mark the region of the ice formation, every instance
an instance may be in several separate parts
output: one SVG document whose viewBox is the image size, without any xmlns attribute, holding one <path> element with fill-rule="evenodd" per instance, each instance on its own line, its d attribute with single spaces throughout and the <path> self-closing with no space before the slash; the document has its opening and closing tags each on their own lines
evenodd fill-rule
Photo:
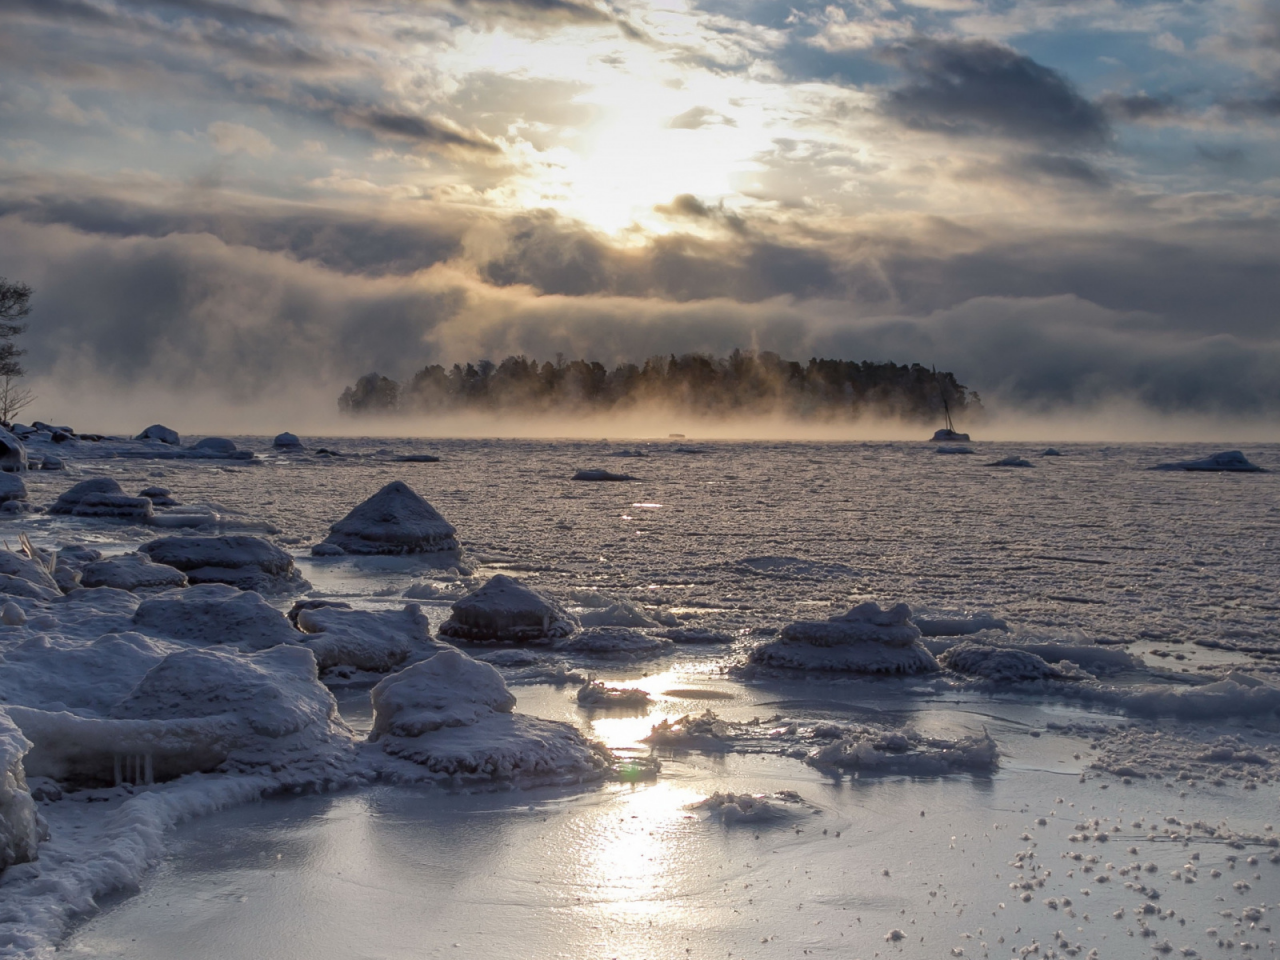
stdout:
<svg viewBox="0 0 1280 960">
<path fill-rule="evenodd" d="M 937 662 L 919 641 L 920 630 L 911 620 L 911 609 L 905 604 L 899 604 L 885 611 L 872 601 L 856 606 L 846 614 L 823 621 L 802 621 L 786 625 L 778 639 L 761 644 L 752 650 L 749 657 L 752 664 L 793 669 L 874 674 L 912 674 L 937 670 Z"/>
<path fill-rule="evenodd" d="M 452 614 L 439 628 L 440 635 L 451 639 L 474 642 L 511 642 L 548 643 L 571 634 L 577 629 L 577 622 L 560 605 L 511 577 L 499 573 L 481 587 L 452 605 Z"/>
<path fill-rule="evenodd" d="M 166 507 L 179 505 L 177 501 L 172 497 L 172 492 L 167 488 L 159 486 L 149 486 L 140 491 L 138 496 L 151 500 L 153 506 Z"/>
<path fill-rule="evenodd" d="M 1043 457 L 1055 457 L 1062 456 L 1061 452 L 1054 448 L 1047 448 L 1039 455 Z"/>
<path fill-rule="evenodd" d="M 400 611 L 363 611 L 344 609 L 345 605 L 303 606 L 296 614 L 297 627 L 306 635 L 302 643 L 314 652 L 320 669 L 325 671 L 341 667 L 384 674 L 413 658 L 419 659 L 445 648 L 430 639 L 430 623 L 418 604 L 410 603 Z"/>
<path fill-rule="evenodd" d="M 295 435 L 289 432 L 283 432 L 276 436 L 273 441 L 273 447 L 278 450 L 295 451 L 302 449 L 302 444 L 299 438 Z"/>
<path fill-rule="evenodd" d="M 229 456 L 237 452 L 237 445 L 229 439 L 218 437 L 206 437 L 197 442 L 192 448 L 197 451 L 203 451 L 222 456 Z"/>
<path fill-rule="evenodd" d="M 282 613 L 267 603 L 257 594 L 221 584 L 206 584 L 168 592 L 143 600 L 132 617 L 132 626 L 141 632 L 205 645 L 226 644 L 249 650 L 260 650 L 284 643 L 297 643 L 303 639 Z"/>
<path fill-rule="evenodd" d="M 670 654 L 674 648 L 672 641 L 666 638 L 623 627 L 596 627 L 587 629 L 556 645 L 557 650 L 568 654 L 629 660 L 646 659 Z"/>
<path fill-rule="evenodd" d="M 1240 450 L 1233 450 L 1216 453 L 1207 458 L 1195 460 L 1165 463 L 1149 468 L 1153 470 L 1203 472 L 1266 472 L 1263 468 L 1250 462 Z"/>
<path fill-rule="evenodd" d="M 31 745 L 4 711 L 0 709 L 0 873 L 11 865 L 28 862 L 37 858 L 38 846 L 43 836 L 44 827 L 38 816 L 34 802 L 28 790 L 22 759 Z"/>
<path fill-rule="evenodd" d="M 62 494 L 48 509 L 48 513 L 55 515 L 71 515 L 81 517 L 114 518 L 147 522 L 154 513 L 151 501 L 143 497 L 128 497 L 113 478 L 99 477 L 81 481 Z"/>
<path fill-rule="evenodd" d="M 46 565 L 7 549 L 0 549 L 0 592 L 7 595 L 37 599 L 51 600 L 61 596 L 61 591 L 53 575 Z"/>
<path fill-rule="evenodd" d="M 576 481 L 617 482 L 629 481 L 637 479 L 627 474 L 621 474 L 602 469 L 586 469 L 577 471 L 571 478 Z"/>
<path fill-rule="evenodd" d="M 658 623 L 649 617 L 635 605 L 625 601 L 620 601 L 601 608 L 593 608 L 577 615 L 582 627 L 619 627 L 648 628 L 657 627 Z"/>
<path fill-rule="evenodd" d="M 652 699 L 648 693 L 641 688 L 610 686 L 594 679 L 590 679 L 577 690 L 576 699 L 581 706 L 598 707 L 622 707 L 631 708 L 644 707 L 652 703 Z"/>
<path fill-rule="evenodd" d="M 28 460 L 26 448 L 15 435 L 0 427 L 0 471 L 7 472 L 22 472 L 28 468 Z"/>
<path fill-rule="evenodd" d="M 1016 455 L 1009 455 L 999 460 L 990 462 L 985 466 L 994 467 L 1031 467 L 1034 465 L 1029 461 Z"/>
<path fill-rule="evenodd" d="M 805 761 L 813 766 L 864 775 L 938 776 L 955 773 L 991 774 L 999 768 L 999 754 L 996 742 L 984 731 L 982 736 L 965 737 L 954 740 L 924 737 L 913 732 L 887 732 L 871 728 L 847 728 L 835 740 L 810 752 Z"/>
<path fill-rule="evenodd" d="M 998 630 L 1005 631 L 1009 628 L 1006 622 L 989 614 L 980 613 L 963 616 L 952 616 L 928 614 L 914 614 L 912 619 L 924 637 L 947 637 L 972 635 L 984 630 Z"/>
<path fill-rule="evenodd" d="M 451 648 L 381 681 L 373 690 L 374 724 L 370 737 L 387 755 L 405 760 L 432 774 L 459 778 L 541 780 L 600 778 L 608 768 L 612 759 L 602 747 L 586 741 L 573 725 L 512 714 L 515 702 L 497 670 Z"/>
<path fill-rule="evenodd" d="M 222 583 L 262 593 L 284 593 L 307 589 L 311 586 L 299 574 L 290 555 L 264 539 L 245 535 L 214 537 L 172 537 L 154 540 L 141 546 L 139 550 L 156 562 L 174 567 L 185 573 L 192 584 Z"/>
<path fill-rule="evenodd" d="M 185 587 L 189 584 L 187 576 L 179 570 L 169 565 L 154 562 L 146 554 L 132 553 L 99 560 L 85 565 L 80 574 L 80 585 L 87 588 L 109 587 L 132 592 L 140 590 L 164 589 Z"/>
<path fill-rule="evenodd" d="M 692 749 L 722 752 L 728 749 L 733 727 L 721 719 L 708 708 L 702 715 L 685 715 L 673 721 L 664 719 L 652 728 L 650 734 L 642 741 L 652 746 L 674 749 Z"/>
<path fill-rule="evenodd" d="M 180 435 L 175 431 L 158 423 L 148 427 L 138 434 L 135 439 L 141 441 L 151 440 L 170 445 L 177 446 L 181 444 Z"/>
<path fill-rule="evenodd" d="M 312 551 L 320 555 L 332 555 L 334 550 L 351 554 L 383 554 L 394 555 L 456 552 L 458 548 L 455 529 L 424 499 L 403 482 L 394 480 L 355 508 L 344 518 L 330 528 L 331 534 Z"/>
<path fill-rule="evenodd" d="M 735 637 L 727 633 L 706 628 L 690 627 L 666 629 L 660 635 L 678 645 L 694 645 L 731 644 L 735 642 Z"/>
<path fill-rule="evenodd" d="M 29 507 L 27 488 L 21 477 L 14 473 L 0 473 L 0 510 L 7 512 L 17 512 Z"/>
<path fill-rule="evenodd" d="M 811 811 L 797 792 L 788 790 L 768 795 L 725 792 L 716 792 L 702 800 L 689 805 L 687 809 L 707 813 L 727 824 L 744 823 L 755 826 L 782 821 L 790 821 Z"/>
<path fill-rule="evenodd" d="M 941 666 L 959 673 L 976 676 L 999 683 L 1071 678 L 1081 675 L 1078 670 L 1074 671 L 1051 664 L 1039 656 L 1021 649 L 968 642 L 963 642 L 944 652 L 939 659 Z"/>
</svg>

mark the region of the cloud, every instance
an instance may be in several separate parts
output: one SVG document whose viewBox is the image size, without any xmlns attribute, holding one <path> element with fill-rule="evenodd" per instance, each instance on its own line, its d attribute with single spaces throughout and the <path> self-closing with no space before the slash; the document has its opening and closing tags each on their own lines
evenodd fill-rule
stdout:
<svg viewBox="0 0 1280 960">
<path fill-rule="evenodd" d="M 953 136 L 997 136 L 1013 140 L 1032 141 L 1058 147 L 1101 147 L 1112 135 L 1104 111 L 1081 95 L 1065 76 L 1004 45 L 985 40 L 943 40 L 922 38 L 891 46 L 885 54 L 907 74 L 907 83 L 889 91 L 881 101 L 881 112 L 910 128 Z"/>
<path fill-rule="evenodd" d="M 1104 95 L 1099 102 L 1099 106 L 1110 116 L 1123 121 L 1134 122 L 1151 122 L 1180 117 L 1184 114 L 1184 109 L 1170 95 L 1153 96 L 1143 93 L 1129 95 L 1111 94 Z"/>
<path fill-rule="evenodd" d="M 431 119 L 414 114 L 369 107 L 348 107 L 336 110 L 338 120 L 346 126 L 364 129 L 377 136 L 408 141 L 429 149 L 454 148 L 492 154 L 500 152 L 496 144 L 479 134 L 465 132 L 444 119 Z"/>
<path fill-rule="evenodd" d="M 736 126 L 735 121 L 707 107 L 695 106 L 668 121 L 667 126 L 672 129 L 694 130 L 713 125 Z"/>
<path fill-rule="evenodd" d="M 206 132 L 215 149 L 220 154 L 244 153 L 257 158 L 265 158 L 270 156 L 277 150 L 268 136 L 253 128 L 242 124 L 219 121 L 209 124 Z"/>
</svg>

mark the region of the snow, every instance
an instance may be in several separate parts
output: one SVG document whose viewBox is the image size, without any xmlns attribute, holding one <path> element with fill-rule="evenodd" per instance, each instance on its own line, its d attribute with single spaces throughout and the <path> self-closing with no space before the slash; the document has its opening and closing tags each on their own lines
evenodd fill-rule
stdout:
<svg viewBox="0 0 1280 960">
<path fill-rule="evenodd" d="M 0 473 L 0 504 L 6 504 L 12 501 L 26 501 L 28 497 L 28 490 L 21 477 L 14 473 Z"/>
<path fill-rule="evenodd" d="M 1250 462 L 1240 450 L 1233 450 L 1216 453 L 1207 458 L 1163 463 L 1149 469 L 1167 471 L 1212 472 L 1266 472 L 1263 468 Z"/>
<path fill-rule="evenodd" d="M 133 498 L 125 495 L 118 482 L 110 477 L 96 477 L 79 482 L 61 495 L 48 509 L 50 515 L 69 515 L 91 518 L 115 518 L 146 522 L 153 516 L 153 507 L 151 501 L 144 497 Z"/>
<path fill-rule="evenodd" d="M 140 491 L 138 496 L 143 497 L 152 501 L 153 506 L 167 507 L 179 505 L 177 501 L 172 498 L 172 491 L 167 488 L 159 486 L 149 486 Z"/>
<path fill-rule="evenodd" d="M 402 481 L 392 481 L 330 528 L 330 533 L 321 546 L 329 548 L 317 555 L 331 555 L 332 547 L 349 554 L 389 554 L 457 553 L 458 547 L 454 527 L 445 520 L 434 507 Z"/>
<path fill-rule="evenodd" d="M 994 740 L 987 734 L 956 739 L 926 737 L 912 731 L 890 733 L 868 728 L 849 728 L 831 743 L 810 751 L 805 762 L 819 768 L 829 768 L 864 776 L 873 775 L 939 776 L 957 773 L 992 774 L 999 768 L 999 750 Z"/>
<path fill-rule="evenodd" d="M 631 481 L 637 479 L 627 474 L 614 473 L 604 469 L 585 469 L 577 471 L 571 478 L 576 481 L 615 482 Z"/>
<path fill-rule="evenodd" d="M 450 647 L 379 682 L 371 694 L 374 710 L 374 722 L 369 741 L 376 742 L 385 736 L 414 738 L 443 727 L 473 724 L 495 713 L 511 714 L 516 702 L 498 671 L 491 665 L 475 660 Z"/>
<path fill-rule="evenodd" d="M 618 627 L 651 628 L 659 626 L 657 622 L 648 616 L 636 606 L 626 601 L 619 601 L 602 608 L 597 607 L 586 610 L 577 614 L 577 618 L 583 627 Z"/>
<path fill-rule="evenodd" d="M 217 537 L 168 537 L 143 544 L 139 549 L 157 563 L 166 564 L 184 572 L 192 584 L 221 583 L 263 593 L 289 593 L 309 589 L 310 585 L 300 576 L 289 553 L 261 538 L 243 534 Z"/>
<path fill-rule="evenodd" d="M 297 628 L 304 633 L 303 644 L 315 654 L 320 669 L 325 672 L 339 667 L 384 674 L 413 658 L 427 657 L 445 647 L 430 640 L 430 623 L 419 605 L 412 602 L 399 611 L 371 611 L 344 609 L 340 605 L 306 606 L 296 612 Z"/>
<path fill-rule="evenodd" d="M 911 609 L 904 603 L 883 611 L 875 602 L 867 602 L 853 608 L 847 613 L 822 622 L 800 621 L 785 626 L 778 640 L 760 644 L 749 653 L 750 663 L 762 666 L 814 671 L 829 671 L 871 674 L 912 674 L 937 670 L 937 662 L 919 641 L 921 631 L 911 621 Z"/>
<path fill-rule="evenodd" d="M 971 635 L 984 630 L 1008 630 L 1008 623 L 989 614 L 981 613 L 959 616 L 953 616 L 917 613 L 911 618 L 924 637 L 946 637 Z"/>
<path fill-rule="evenodd" d="M 230 456 L 238 451 L 235 443 L 229 439 L 218 437 L 206 437 L 194 444 L 193 449 L 197 451 L 202 451 L 221 456 Z"/>
<path fill-rule="evenodd" d="M 688 806 L 689 810 L 706 813 L 726 824 L 744 824 L 758 826 L 792 821 L 811 812 L 811 810 L 796 791 L 779 791 L 770 795 L 758 795 L 717 791 L 710 796 Z"/>
<path fill-rule="evenodd" d="M 13 865 L 29 862 L 38 856 L 38 846 L 45 830 L 28 789 L 22 760 L 31 745 L 1 708 L 0 710 L 0 872 Z"/>
<path fill-rule="evenodd" d="M 622 627 L 595 627 L 587 629 L 556 645 L 557 651 L 573 655 L 609 658 L 623 660 L 649 659 L 670 654 L 674 649 L 674 644 L 667 638 L 644 633 L 638 630 Z"/>
<path fill-rule="evenodd" d="M 150 440 L 173 446 L 181 446 L 181 439 L 177 432 L 160 424 L 155 424 L 146 428 L 134 438 L 138 441 L 145 441 Z"/>
<path fill-rule="evenodd" d="M 1001 683 L 1050 679 L 1061 679 L 1071 676 L 1071 673 L 1049 663 L 1040 657 L 1021 649 L 965 642 L 949 649 L 939 657 L 939 663 L 947 669 Z"/>
<path fill-rule="evenodd" d="M 557 603 L 510 576 L 500 574 L 493 577 L 477 590 L 452 604 L 452 614 L 439 628 L 440 635 L 449 639 L 481 643 L 496 642 L 548 643 L 571 634 L 577 629 L 577 622 Z"/>
<path fill-rule="evenodd" d="M 636 708 L 645 707 L 653 702 L 649 694 L 641 688 L 611 686 L 594 679 L 590 679 L 577 690 L 576 699 L 579 705 L 587 707 L 603 707 Z"/>
<path fill-rule="evenodd" d="M 228 644 L 247 650 L 260 650 L 284 643 L 298 643 L 305 638 L 291 626 L 286 617 L 257 594 L 221 584 L 205 584 L 167 592 L 142 600 L 132 618 L 132 626 L 141 632 L 160 637 L 207 645 Z"/>
<path fill-rule="evenodd" d="M 302 449 L 302 444 L 300 440 L 296 435 L 289 432 L 283 432 L 275 437 L 272 443 L 273 447 L 278 450 L 295 451 Z"/>
<path fill-rule="evenodd" d="M 109 587 L 129 591 L 164 589 L 188 586 L 188 577 L 172 566 L 153 562 L 147 554 L 133 553 L 88 563 L 80 573 L 80 583 L 84 588 Z"/>
</svg>

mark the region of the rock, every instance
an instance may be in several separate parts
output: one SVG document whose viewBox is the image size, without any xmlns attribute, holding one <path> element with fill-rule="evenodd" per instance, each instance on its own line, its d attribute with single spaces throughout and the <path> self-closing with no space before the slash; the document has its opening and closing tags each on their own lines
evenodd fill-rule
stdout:
<svg viewBox="0 0 1280 960">
<path fill-rule="evenodd" d="M 673 653 L 675 644 L 665 637 L 649 635 L 637 630 L 620 627 L 598 627 L 585 630 L 556 646 L 558 651 L 574 655 L 629 660 L 649 659 Z"/>
<path fill-rule="evenodd" d="M 28 465 L 26 449 L 22 442 L 18 438 L 8 431 L 0 427 L 0 471 L 7 472 L 21 472 L 26 470 Z"/>
<path fill-rule="evenodd" d="M 303 449 L 303 445 L 297 436 L 289 432 L 283 432 L 275 437 L 273 441 L 273 447 L 278 450 L 295 451 L 299 451 Z"/>
<path fill-rule="evenodd" d="M 576 621 L 559 605 L 511 577 L 497 574 L 477 590 L 452 604 L 452 615 L 440 626 L 439 635 L 453 639 L 474 642 L 511 642 L 548 643 L 571 634 L 577 627 Z"/>
<path fill-rule="evenodd" d="M 188 576 L 171 566 L 153 562 L 146 554 L 130 553 L 93 562 L 85 566 L 81 572 L 81 586 L 86 588 L 107 587 L 129 591 L 179 588 L 188 586 Z"/>
<path fill-rule="evenodd" d="M 64 461 L 60 458 L 51 454 L 45 454 L 40 465 L 40 469 L 49 471 L 66 469 Z"/>
<path fill-rule="evenodd" d="M 237 448 L 234 442 L 228 439 L 219 437 L 206 437 L 195 444 L 193 449 L 219 455 L 228 456 L 237 453 Z"/>
<path fill-rule="evenodd" d="M 281 612 L 267 603 L 257 593 L 241 591 L 223 584 L 206 584 L 171 591 L 143 600 L 132 617 L 133 627 L 150 635 L 208 645 L 232 645 L 248 650 L 265 649 L 283 643 L 295 644 L 303 639 Z"/>
<path fill-rule="evenodd" d="M 1049 663 L 1036 654 L 1014 648 L 992 646 L 965 641 L 943 652 L 939 659 L 942 666 L 959 673 L 983 678 L 996 682 L 1017 682 L 1053 679 L 1072 679 L 1079 674 L 1079 670 L 1065 670 Z"/>
<path fill-rule="evenodd" d="M 344 518 L 330 528 L 331 534 L 311 552 L 318 556 L 332 555 L 327 547 L 336 547 L 345 553 L 362 555 L 381 554 L 393 555 L 456 552 L 458 548 L 455 529 L 424 499 L 403 482 L 393 481 L 355 508 Z M 317 552 L 325 546 L 326 552 Z"/>
<path fill-rule="evenodd" d="M 152 501 L 142 497 L 130 497 L 122 494 L 88 493 L 81 498 L 71 511 L 73 516 L 82 517 L 106 518 L 147 522 L 154 516 Z"/>
<path fill-rule="evenodd" d="M 81 481 L 62 494 L 48 509 L 50 515 L 71 515 L 85 497 L 94 494 L 117 496 L 124 496 L 124 492 L 117 481 L 109 477 L 96 477 Z"/>
<path fill-rule="evenodd" d="M 55 579 L 46 567 L 22 555 L 6 549 L 0 549 L 0 576 L 23 581 L 47 591 L 53 591 L 55 595 L 60 595 Z M 26 597 L 30 594 L 18 594 Z"/>
<path fill-rule="evenodd" d="M 637 479 L 631 475 L 614 473 L 603 469 L 578 470 L 571 479 L 578 481 L 613 482 L 631 481 Z"/>
<path fill-rule="evenodd" d="M 164 487 L 158 486 L 151 486 L 140 491 L 138 496 L 150 500 L 154 506 L 175 506 L 180 505 L 178 501 L 172 498 L 170 490 Z"/>
<path fill-rule="evenodd" d="M 0 503 L 5 503 L 11 501 L 26 501 L 28 497 L 28 492 L 25 484 L 21 478 L 15 474 L 0 473 Z"/>
<path fill-rule="evenodd" d="M 151 541 L 138 549 L 157 563 L 166 564 L 185 573 L 192 584 L 221 583 L 262 593 L 288 593 L 310 588 L 297 570 L 292 557 L 285 551 L 261 538 L 244 535 L 213 537 L 170 537 Z"/>
<path fill-rule="evenodd" d="M 493 713 L 511 713 L 516 703 L 500 673 L 493 666 L 475 660 L 451 647 L 379 682 L 371 694 L 374 711 L 374 722 L 369 740 L 375 742 L 384 736 L 415 737 L 445 727 L 469 725 Z"/>
<path fill-rule="evenodd" d="M 820 622 L 802 621 L 786 625 L 778 639 L 757 646 L 749 655 L 750 662 L 758 665 L 791 669 L 871 674 L 912 674 L 938 670 L 938 663 L 919 641 L 920 631 L 911 621 L 911 609 L 905 604 L 899 604 L 885 611 L 872 601 L 854 608 L 844 615 Z"/>
<path fill-rule="evenodd" d="M 1266 472 L 1263 468 L 1252 463 L 1238 450 L 1219 452 L 1205 459 L 1165 463 L 1149 468 L 1153 470 L 1201 472 Z"/>
<path fill-rule="evenodd" d="M 971 447 L 963 445 L 942 445 L 936 448 L 936 452 L 940 454 L 961 455 L 973 454 L 974 450 Z"/>
<path fill-rule="evenodd" d="M 303 607 L 297 613 L 297 626 L 305 635 L 302 643 L 314 652 L 320 671 L 339 668 L 385 673 L 400 666 L 416 654 L 418 658 L 445 647 L 430 640 L 430 623 L 418 604 L 407 604 L 402 611 L 357 611 L 332 605 Z"/>
<path fill-rule="evenodd" d="M 20 606 L 10 600 L 4 604 L 0 611 L 0 622 L 7 626 L 21 626 L 25 624 L 27 619 L 25 613 Z"/>
<path fill-rule="evenodd" d="M 394 457 L 397 462 L 420 463 L 426 463 L 439 462 L 440 458 L 437 456 L 426 454 L 411 454 Z"/>
<path fill-rule="evenodd" d="M 141 432 L 135 439 L 140 441 L 151 440 L 160 442 L 169 445 L 177 446 L 181 444 L 180 436 L 176 431 L 159 424 L 154 424 Z"/>
<path fill-rule="evenodd" d="M 999 460 L 988 463 L 986 466 L 993 467 L 1005 467 L 1026 468 L 1034 466 L 1031 462 L 1016 455 L 1010 455 Z"/>
</svg>

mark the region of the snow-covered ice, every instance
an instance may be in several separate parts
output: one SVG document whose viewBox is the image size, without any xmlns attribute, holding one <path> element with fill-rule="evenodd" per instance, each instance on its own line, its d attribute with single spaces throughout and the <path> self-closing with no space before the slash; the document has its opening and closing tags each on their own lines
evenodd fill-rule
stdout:
<svg viewBox="0 0 1280 960">
<path fill-rule="evenodd" d="M 777 640 L 760 644 L 750 651 L 750 664 L 800 670 L 846 672 L 864 674 L 913 674 L 937 670 L 938 666 L 932 655 L 920 642 L 921 631 L 911 620 L 911 609 L 904 603 L 883 611 L 875 602 L 867 602 L 825 621 L 799 621 L 786 626 Z"/>
<path fill-rule="evenodd" d="M 314 552 L 323 556 L 345 553 L 361 555 L 376 554 L 396 555 L 434 553 L 457 553 L 456 529 L 442 517 L 433 506 L 402 481 L 392 481 L 330 528 L 330 533 Z"/>
<path fill-rule="evenodd" d="M 103 559 L 86 564 L 80 572 L 80 585 L 86 588 L 107 587 L 134 592 L 141 590 L 164 589 L 188 586 L 188 577 L 175 567 L 155 562 L 145 553 L 133 553 Z"/>
<path fill-rule="evenodd" d="M 1150 468 L 1154 470 L 1202 472 L 1265 472 L 1263 468 L 1253 463 L 1239 450 L 1234 450 L 1216 453 L 1206 458 L 1163 463 Z"/>
</svg>

